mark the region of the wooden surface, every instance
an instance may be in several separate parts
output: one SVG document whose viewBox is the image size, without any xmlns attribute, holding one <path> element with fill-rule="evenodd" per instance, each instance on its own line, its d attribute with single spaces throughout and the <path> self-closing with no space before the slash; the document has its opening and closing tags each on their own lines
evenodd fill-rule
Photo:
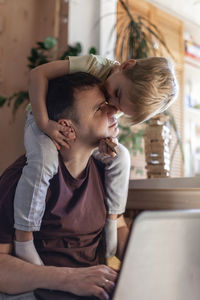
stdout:
<svg viewBox="0 0 200 300">
<path fill-rule="evenodd" d="M 61 6 L 64 0 L 6 0 L 0 3 L 0 96 L 9 96 L 16 92 L 27 89 L 29 70 L 27 66 L 28 62 L 26 57 L 30 55 L 30 49 L 35 46 L 37 41 L 43 41 L 48 36 L 59 38 L 61 46 L 66 43 L 66 36 L 64 41 L 63 31 L 66 31 L 67 23 L 60 22 L 61 14 Z M 25 118 L 25 107 L 21 107 L 14 121 L 12 114 L 12 108 L 7 106 L 0 109 L 0 174 L 20 155 L 24 152 L 23 137 Z M 68 13 L 66 4 L 65 9 L 65 14 Z"/>
<path fill-rule="evenodd" d="M 136 180 L 130 181 L 127 206 L 127 210 L 157 210 L 190 209 L 200 209 L 200 177 L 192 178 L 184 178 L 152 179 Z"/>
</svg>

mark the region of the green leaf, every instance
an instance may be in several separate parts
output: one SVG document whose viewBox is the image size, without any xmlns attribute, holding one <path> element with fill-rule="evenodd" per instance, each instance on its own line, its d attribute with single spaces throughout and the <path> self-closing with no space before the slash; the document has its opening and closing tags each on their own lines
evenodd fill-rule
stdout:
<svg viewBox="0 0 200 300">
<path fill-rule="evenodd" d="M 82 47 L 80 43 L 78 42 L 77 42 L 75 47 L 77 50 L 77 54 L 80 54 L 82 50 Z"/>
<path fill-rule="evenodd" d="M 16 111 L 22 103 L 29 100 L 29 98 L 28 91 L 20 91 L 16 93 L 15 93 L 9 97 L 7 98 L 1 97 L 0 95 L 0 107 L 4 105 L 7 100 L 7 105 L 10 106 L 11 104 L 11 100 L 12 102 L 14 101 L 13 109 L 13 113 L 14 115 Z"/>
<path fill-rule="evenodd" d="M 0 107 L 2 107 L 5 103 L 7 99 L 4 97 L 0 96 Z"/>
<path fill-rule="evenodd" d="M 35 68 L 35 65 L 33 64 L 29 64 L 27 65 L 29 69 L 31 69 Z"/>
<path fill-rule="evenodd" d="M 143 169 L 137 168 L 136 169 L 136 174 L 143 175 Z"/>
<path fill-rule="evenodd" d="M 65 51 L 64 52 L 60 57 L 59 60 L 65 60 L 68 55 L 68 50 L 67 50 Z"/>
<path fill-rule="evenodd" d="M 126 146 L 129 150 L 134 156 L 137 155 L 138 152 L 143 153 L 144 153 L 144 151 L 142 147 L 142 142 L 145 130 L 143 128 L 139 130 L 136 132 L 132 132 L 129 126 L 124 126 L 121 124 L 118 125 L 118 126 L 120 130 L 119 138 L 119 142 Z"/>
<path fill-rule="evenodd" d="M 8 99 L 7 105 L 10 106 L 12 100 L 16 98 L 17 93 L 15 93 L 9 97 L 8 97 L 7 101 Z"/>
<path fill-rule="evenodd" d="M 38 56 L 38 52 L 36 48 L 31 48 L 31 55 L 33 59 L 37 59 L 39 55 Z"/>
<path fill-rule="evenodd" d="M 35 63 L 36 60 L 35 57 L 31 56 L 29 56 L 28 59 L 31 63 Z"/>
<path fill-rule="evenodd" d="M 38 48 L 45 50 L 46 48 L 44 44 L 44 42 L 37 42 L 36 44 L 40 47 Z"/>
<path fill-rule="evenodd" d="M 49 37 L 46 37 L 44 41 L 44 45 L 45 49 L 52 49 L 57 43 L 57 38 L 53 37 L 55 38 L 52 38 L 48 36 Z"/>
<path fill-rule="evenodd" d="M 20 106 L 22 103 L 27 102 L 28 102 L 29 98 L 28 93 L 27 91 L 20 91 L 20 92 L 15 94 L 15 101 L 13 107 L 13 114 L 15 114 L 17 110 Z"/>
<path fill-rule="evenodd" d="M 89 54 L 93 54 L 96 55 L 97 53 L 97 51 L 95 47 L 91 47 L 89 50 Z"/>
<path fill-rule="evenodd" d="M 82 47 L 80 43 L 76 43 L 75 46 L 72 46 L 68 45 L 68 49 L 63 53 L 59 59 L 63 60 L 66 59 L 67 56 L 76 56 L 80 54 L 82 50 Z"/>
</svg>

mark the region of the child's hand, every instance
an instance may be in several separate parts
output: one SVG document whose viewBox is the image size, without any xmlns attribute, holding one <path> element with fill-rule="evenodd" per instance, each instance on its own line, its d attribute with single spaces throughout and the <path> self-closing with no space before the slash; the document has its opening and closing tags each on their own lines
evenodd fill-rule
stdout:
<svg viewBox="0 0 200 300">
<path fill-rule="evenodd" d="M 117 138 L 108 137 L 110 138 L 101 139 L 99 145 L 99 152 L 105 154 L 103 155 L 114 157 L 118 154 L 118 149 L 119 151 L 117 144 L 118 146 L 118 142 Z"/>
<path fill-rule="evenodd" d="M 70 149 L 70 145 L 69 145 L 68 141 L 73 140 L 74 140 L 74 136 L 71 132 L 70 128 L 66 126 L 64 126 L 56 122 L 57 121 L 48 120 L 48 122 L 43 130 L 52 140 L 55 144 L 59 151 L 61 146 L 68 148 L 66 149 Z"/>
</svg>

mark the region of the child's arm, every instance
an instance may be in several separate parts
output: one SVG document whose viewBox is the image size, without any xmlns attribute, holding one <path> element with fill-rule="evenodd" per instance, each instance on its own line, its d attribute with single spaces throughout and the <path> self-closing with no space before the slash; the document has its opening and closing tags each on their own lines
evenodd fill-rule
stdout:
<svg viewBox="0 0 200 300">
<path fill-rule="evenodd" d="M 41 65 L 33 69 L 30 73 L 29 92 L 30 100 L 34 117 L 37 124 L 39 128 L 49 136 L 50 136 L 56 145 L 59 150 L 60 145 L 68 147 L 66 140 L 68 139 L 60 132 L 66 133 L 67 135 L 66 127 L 59 125 L 56 121 L 49 120 L 47 111 L 46 106 L 46 97 L 48 86 L 48 81 L 52 79 L 69 73 L 69 60 L 59 60 L 61 61 L 56 61 Z"/>
</svg>

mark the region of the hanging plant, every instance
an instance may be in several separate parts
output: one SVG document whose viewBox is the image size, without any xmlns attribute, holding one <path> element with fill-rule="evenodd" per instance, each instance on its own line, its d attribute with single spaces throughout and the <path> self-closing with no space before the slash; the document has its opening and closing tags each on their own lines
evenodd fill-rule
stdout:
<svg viewBox="0 0 200 300">
<path fill-rule="evenodd" d="M 117 34 L 115 48 L 115 54 L 118 59 L 122 61 L 133 58 L 135 59 L 144 58 L 148 57 L 151 54 L 156 55 L 157 47 L 156 45 L 159 44 L 163 46 L 169 55 L 173 58 L 173 56 L 166 43 L 163 35 L 156 25 L 146 18 L 140 15 L 136 14 L 133 15 L 132 11 L 130 9 L 128 1 L 120 0 L 119 1 L 123 10 L 123 11 L 118 18 L 117 22 L 114 26 L 111 32 L 111 36 L 113 34 L 114 30 L 116 30 L 119 25 L 121 30 Z"/>
</svg>

